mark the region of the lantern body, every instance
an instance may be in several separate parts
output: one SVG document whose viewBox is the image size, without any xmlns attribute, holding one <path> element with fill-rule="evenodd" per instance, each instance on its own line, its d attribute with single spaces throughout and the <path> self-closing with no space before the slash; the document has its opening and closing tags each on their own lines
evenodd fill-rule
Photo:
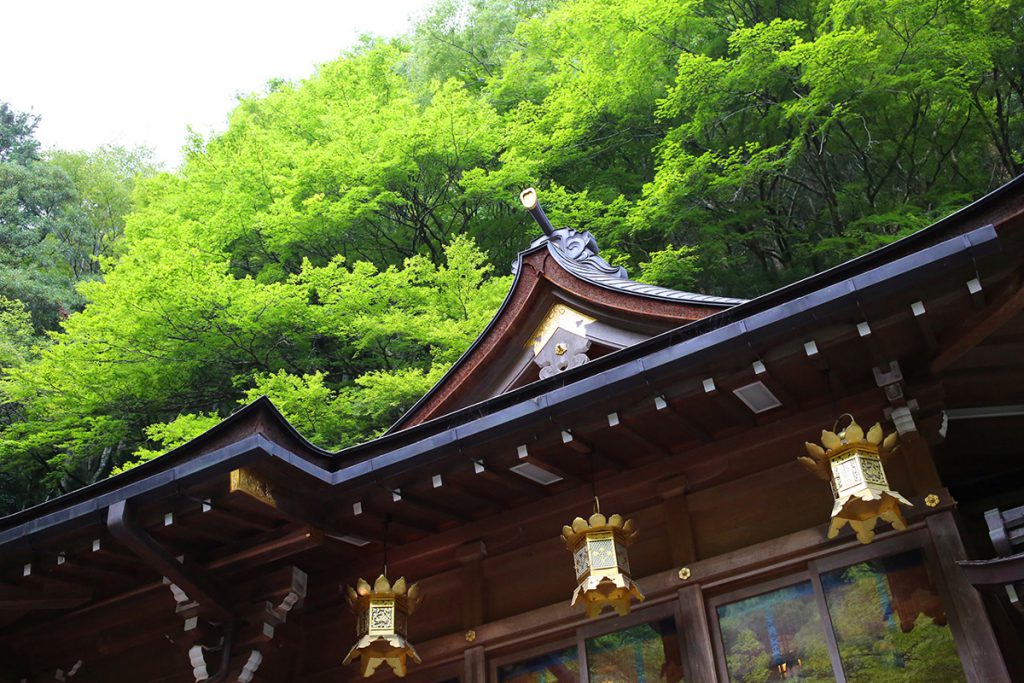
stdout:
<svg viewBox="0 0 1024 683">
<path fill-rule="evenodd" d="M 361 674 L 365 677 L 371 676 L 380 664 L 386 662 L 398 677 L 405 677 L 409 658 L 418 663 L 422 662 L 419 655 L 407 639 L 408 616 L 422 599 L 415 584 L 406 590 L 405 578 L 401 578 L 392 585 L 383 574 L 372 587 L 364 579 L 359 579 L 355 588 L 348 587 L 347 592 L 350 605 L 357 615 L 356 633 L 357 641 L 344 660 L 345 665 L 359 658 Z"/>
<path fill-rule="evenodd" d="M 627 549 L 637 535 L 631 520 L 626 521 L 619 515 L 612 515 L 609 519 L 597 512 L 587 520 L 576 518 L 571 526 L 563 526 L 563 539 L 574 557 L 577 585 L 572 598 L 572 605 L 584 604 L 588 618 L 597 617 L 605 606 L 610 606 L 620 615 L 629 614 L 632 598 L 642 602 L 644 597 L 631 577 Z"/>
<path fill-rule="evenodd" d="M 890 489 L 882 461 L 896 444 L 896 434 L 891 434 L 883 440 L 882 428 L 877 423 L 865 434 L 856 422 L 852 422 L 845 430 L 837 434 L 827 431 L 822 431 L 822 446 L 806 443 L 807 456 L 799 459 L 806 467 L 830 482 L 835 501 L 831 516 L 832 520 L 828 532 L 828 538 L 835 538 L 846 524 L 850 524 L 861 543 L 868 543 L 875 537 L 874 529 L 879 519 L 890 522 L 895 529 L 905 529 L 907 525 L 899 505 L 913 505 L 899 493 Z"/>
</svg>

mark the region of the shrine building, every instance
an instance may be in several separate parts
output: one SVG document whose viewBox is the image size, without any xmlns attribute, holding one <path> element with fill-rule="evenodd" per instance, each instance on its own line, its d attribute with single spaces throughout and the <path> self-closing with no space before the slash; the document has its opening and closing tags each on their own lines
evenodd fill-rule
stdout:
<svg viewBox="0 0 1024 683">
<path fill-rule="evenodd" d="M 414 683 L 625 683 L 960 681 L 994 683 L 1024 680 L 1024 391 L 1024 187 L 1022 176 L 948 217 L 895 243 L 749 301 L 672 290 L 637 282 L 602 258 L 592 235 L 550 225 L 531 191 L 522 198 L 544 234 L 518 256 L 512 288 L 490 324 L 440 382 L 383 437 L 332 453 L 312 445 L 263 397 L 193 440 L 132 470 L 0 519 L 0 681 L 110 683 L 410 681 Z"/>
</svg>

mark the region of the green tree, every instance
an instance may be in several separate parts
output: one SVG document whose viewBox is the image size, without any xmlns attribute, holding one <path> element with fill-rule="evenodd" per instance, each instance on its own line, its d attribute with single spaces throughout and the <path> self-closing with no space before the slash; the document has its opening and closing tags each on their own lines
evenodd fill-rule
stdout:
<svg viewBox="0 0 1024 683">
<path fill-rule="evenodd" d="M 38 329 L 55 327 L 58 317 L 66 311 L 64 307 L 71 289 L 65 276 L 47 260 L 48 242 L 55 227 L 63 216 L 63 208 L 74 197 L 74 187 L 62 170 L 43 161 L 39 156 L 39 145 L 33 134 L 39 118 L 14 111 L 5 103 L 0 102 L 0 295 L 23 302 L 30 309 Z"/>
<path fill-rule="evenodd" d="M 414 82 L 427 84 L 434 80 L 444 81 L 455 78 L 468 88 L 479 91 L 485 87 L 488 81 L 502 73 L 505 60 L 522 45 L 516 40 L 515 31 L 521 21 L 541 15 L 556 4 L 556 0 L 440 0 L 430 7 L 417 23 L 411 35 L 407 67 Z"/>
<path fill-rule="evenodd" d="M 132 208 L 132 194 L 135 178 L 152 173 L 147 150 L 127 150 L 115 147 L 103 148 L 94 153 L 55 152 L 42 155 L 33 134 L 39 118 L 14 112 L 6 103 L 0 103 L 0 294 L 23 302 L 31 312 L 37 331 L 56 329 L 60 320 L 85 303 L 74 287 L 78 281 L 97 277 L 100 257 L 113 255 L 123 229 L 124 217 Z"/>
<path fill-rule="evenodd" d="M 74 281 L 93 279 L 100 274 L 100 258 L 118 254 L 124 230 L 125 218 L 133 209 L 133 195 L 136 183 L 140 180 L 154 175 L 157 169 L 152 160 L 151 152 L 145 148 L 128 149 L 116 146 L 104 146 L 93 152 L 77 152 L 55 151 L 45 155 L 46 160 L 66 174 L 75 189 L 73 200 L 63 208 L 63 219 L 54 226 L 54 255 L 66 264 Z"/>
<path fill-rule="evenodd" d="M 237 407 L 263 393 L 269 394 L 305 434 L 327 448 L 345 445 L 376 435 L 423 394 L 483 326 L 507 290 L 509 278 L 492 278 L 484 255 L 465 237 L 448 244 L 440 265 L 418 256 L 383 270 L 363 261 L 347 267 L 342 256 L 319 268 L 306 261 L 298 274 L 281 282 L 261 282 L 250 276 L 236 277 L 228 254 L 209 252 L 191 243 L 187 228 L 184 235 L 165 231 L 138 239 L 130 229 L 124 254 L 104 272 L 104 278 L 79 285 L 90 304 L 65 322 L 64 329 L 35 359 L 8 369 L 2 390 L 21 418 L 8 423 L 0 439 L 0 470 L 17 479 L 29 497 L 45 497 L 100 478 L 116 468 L 146 460 L 194 436 Z"/>
<path fill-rule="evenodd" d="M 682 52 L 674 85 L 657 112 L 670 129 L 659 146 L 659 170 L 631 217 L 637 231 L 657 224 L 682 242 L 701 245 L 705 274 L 714 286 L 750 294 L 851 257 L 906 234 L 955 209 L 991 183 L 1005 181 L 1022 170 L 1011 153 L 997 153 L 999 132 L 1020 136 L 1021 93 L 1008 94 L 1019 80 L 1019 63 L 1003 64 L 1020 40 L 1021 21 L 1004 24 L 1006 5 L 904 2 L 827 3 L 812 19 L 778 16 L 732 30 L 725 53 Z M 993 79 L 1006 81 L 993 89 Z"/>
</svg>

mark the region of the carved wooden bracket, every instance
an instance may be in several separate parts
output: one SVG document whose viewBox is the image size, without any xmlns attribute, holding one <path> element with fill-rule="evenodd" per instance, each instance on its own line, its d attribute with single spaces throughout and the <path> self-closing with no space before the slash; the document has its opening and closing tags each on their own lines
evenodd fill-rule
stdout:
<svg viewBox="0 0 1024 683">
<path fill-rule="evenodd" d="M 535 356 L 534 361 L 540 368 L 539 377 L 543 379 L 586 363 L 590 360 L 586 353 L 589 349 L 591 344 L 590 340 L 560 328 L 554 331 L 547 342 Z"/>
</svg>

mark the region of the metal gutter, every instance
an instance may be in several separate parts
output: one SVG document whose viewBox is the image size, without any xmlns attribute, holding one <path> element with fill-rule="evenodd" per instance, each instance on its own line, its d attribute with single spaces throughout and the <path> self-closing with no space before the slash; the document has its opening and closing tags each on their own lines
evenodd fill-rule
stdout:
<svg viewBox="0 0 1024 683">
<path fill-rule="evenodd" d="M 107 527 L 112 536 L 134 554 L 148 566 L 180 588 L 190 599 L 197 602 L 201 610 L 212 612 L 217 618 L 232 623 L 236 618 L 229 604 L 222 599 L 227 592 L 210 577 L 204 575 L 196 568 L 181 563 L 142 527 L 136 518 L 134 510 L 126 499 L 109 506 L 107 514 Z"/>
<path fill-rule="evenodd" d="M 814 320 L 820 314 L 863 296 L 877 297 L 909 286 L 937 269 L 945 270 L 1000 251 L 998 237 L 993 226 L 986 226 L 896 260 L 798 298 L 705 331 L 661 349 L 589 375 L 567 385 L 555 388 L 531 399 L 517 403 L 418 442 L 405 445 L 339 470 L 332 475 L 332 484 L 358 484 L 368 480 L 367 463 L 374 477 L 388 476 L 402 469 L 406 462 L 453 443 L 499 431 L 510 431 L 541 416 L 556 417 L 571 410 L 591 398 L 605 397 L 690 365 L 699 365 L 703 354 L 735 343 L 745 347 L 749 335 L 764 336 L 777 331 L 787 331 L 795 328 L 794 319 L 810 317 Z M 678 329 L 681 333 L 711 320 L 706 318 Z M 476 405 L 477 410 L 486 410 L 489 401 Z"/>
</svg>

